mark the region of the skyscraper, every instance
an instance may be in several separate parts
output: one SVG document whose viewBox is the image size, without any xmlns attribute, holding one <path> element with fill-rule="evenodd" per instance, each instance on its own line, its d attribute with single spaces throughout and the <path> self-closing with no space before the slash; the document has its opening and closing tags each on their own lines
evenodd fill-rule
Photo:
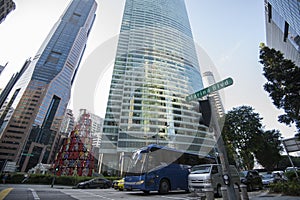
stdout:
<svg viewBox="0 0 300 200">
<path fill-rule="evenodd" d="M 84 122 L 82 120 L 85 118 L 82 118 L 83 116 L 88 115 L 90 120 L 91 120 L 91 123 L 90 136 L 92 136 L 100 134 L 101 130 L 102 130 L 103 120 L 101 117 L 91 112 L 86 109 L 80 109 L 79 112 L 79 118 L 77 122 L 77 124 L 80 124 Z"/>
<path fill-rule="evenodd" d="M 73 131 L 75 127 L 75 118 L 72 110 L 71 109 L 67 109 L 64 117 L 61 124 L 60 129 L 61 134 L 65 136 L 66 138 L 71 132 L 72 131 Z"/>
<path fill-rule="evenodd" d="M 0 0 L 0 24 L 4 21 L 6 17 L 10 12 L 16 8 L 16 7 L 15 3 L 11 0 Z"/>
<path fill-rule="evenodd" d="M 19 72 L 15 74 L 14 73 L 4 89 L 0 95 L 0 114 L 1 112 L 1 108 L 9 94 L 16 83 L 22 75 L 25 72 L 29 65 L 31 61 L 30 59 L 27 59 Z M 0 128 L 2 124 L 4 119 L 3 120 L 0 116 Z"/>
<path fill-rule="evenodd" d="M 0 160 L 5 161 L 15 161 L 20 167 L 21 171 L 26 171 L 30 168 L 34 167 L 38 162 L 48 163 L 54 160 L 54 153 L 57 149 L 59 128 L 68 104 L 70 97 L 71 87 L 83 54 L 85 49 L 87 40 L 95 17 L 95 13 L 97 6 L 95 0 L 73 0 L 63 14 L 55 24 L 47 37 L 30 64 L 12 90 L 5 103 L 2 107 L 1 117 L 4 121 L 0 129 L 1 133 L 0 144 Z"/>
<path fill-rule="evenodd" d="M 265 0 L 265 13 L 266 29 L 266 33 L 267 45 L 272 48 L 274 48 L 281 51 L 287 59 L 294 61 L 297 66 L 300 67 L 300 0 Z"/>
<path fill-rule="evenodd" d="M 219 118 L 223 117 L 225 115 L 225 111 L 222 102 L 219 92 L 220 91 L 216 91 L 212 93 L 211 92 L 210 96 L 212 99 L 213 105 L 212 105 L 218 115 L 216 116 Z M 207 71 L 203 73 L 203 78 L 204 86 L 207 87 L 216 83 L 213 73 L 211 71 Z"/>
<path fill-rule="evenodd" d="M 127 0 L 125 6 L 113 72 L 103 129 L 103 136 L 101 140 L 100 151 L 101 172 L 119 170 L 118 164 L 122 156 L 150 143 L 157 143 L 205 155 L 209 152 L 214 144 L 211 133 L 206 132 L 206 127 L 199 123 L 200 115 L 197 102 L 186 102 L 185 97 L 203 88 L 195 47 L 184 0 Z"/>
<path fill-rule="evenodd" d="M 4 66 L 0 65 L 0 76 L 3 70 L 4 70 L 7 65 L 7 62 Z"/>
</svg>

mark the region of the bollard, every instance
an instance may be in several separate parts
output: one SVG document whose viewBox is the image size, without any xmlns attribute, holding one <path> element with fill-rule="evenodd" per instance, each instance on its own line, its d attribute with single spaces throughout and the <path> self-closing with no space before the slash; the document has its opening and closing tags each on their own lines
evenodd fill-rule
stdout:
<svg viewBox="0 0 300 200">
<path fill-rule="evenodd" d="M 241 187 L 242 199 L 243 200 L 249 200 L 249 197 L 247 191 L 247 185 L 242 184 L 240 187 Z"/>
<path fill-rule="evenodd" d="M 214 200 L 214 192 L 213 188 L 204 188 L 202 191 L 204 192 L 207 200 Z"/>
<path fill-rule="evenodd" d="M 237 200 L 241 200 L 240 192 L 239 191 L 239 187 L 236 185 L 234 185 L 235 195 L 236 193 L 236 198 Z"/>
<path fill-rule="evenodd" d="M 221 191 L 223 199 L 224 200 L 228 200 L 227 187 L 221 187 Z"/>
</svg>

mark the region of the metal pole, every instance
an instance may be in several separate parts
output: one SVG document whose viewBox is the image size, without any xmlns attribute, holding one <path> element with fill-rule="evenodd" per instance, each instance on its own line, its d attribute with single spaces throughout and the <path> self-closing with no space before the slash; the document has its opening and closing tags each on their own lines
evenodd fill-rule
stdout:
<svg viewBox="0 0 300 200">
<path fill-rule="evenodd" d="M 203 190 L 205 194 L 206 200 L 214 200 L 214 192 L 213 188 L 204 188 Z"/>
<path fill-rule="evenodd" d="M 247 185 L 241 184 L 241 187 L 240 185 L 242 195 L 241 198 L 243 200 L 249 200 L 249 198 L 247 190 Z"/>
<path fill-rule="evenodd" d="M 216 116 L 217 115 L 215 110 L 212 105 L 212 101 L 211 98 L 208 97 L 209 102 L 211 109 L 212 126 L 214 130 L 215 137 L 217 140 L 217 145 L 219 152 L 220 160 L 222 167 L 223 175 L 226 174 L 228 174 L 230 178 L 230 180 L 232 180 L 231 176 L 229 172 L 229 164 L 226 151 L 225 149 L 224 142 L 222 137 L 221 132 L 219 125 L 219 123 Z M 233 183 L 230 181 L 229 185 L 226 185 L 228 199 L 231 200 L 236 200 L 236 196 L 234 188 Z"/>
<path fill-rule="evenodd" d="M 287 155 L 291 164 L 293 168 L 293 170 L 295 173 L 297 179 L 299 182 L 299 177 L 297 171 L 296 169 L 295 171 L 295 167 L 291 158 L 290 157 L 289 152 L 285 145 L 284 141 L 282 141 L 283 146 L 285 150 L 287 153 Z"/>
</svg>

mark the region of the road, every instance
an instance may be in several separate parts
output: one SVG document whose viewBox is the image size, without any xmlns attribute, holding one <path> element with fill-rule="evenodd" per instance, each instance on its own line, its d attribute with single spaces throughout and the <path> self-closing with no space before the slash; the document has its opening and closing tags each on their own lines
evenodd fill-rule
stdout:
<svg viewBox="0 0 300 200">
<path fill-rule="evenodd" d="M 161 195 L 156 192 L 152 192 L 148 195 L 146 195 L 142 192 L 138 191 L 118 191 L 111 188 L 109 189 L 72 189 L 71 187 L 63 186 L 55 186 L 52 188 L 48 185 L 35 185 L 19 184 L 15 185 L 5 184 L 6 185 L 0 184 L 0 200 L 4 199 L 5 200 L 55 200 L 59 199 L 64 200 L 77 200 L 75 199 L 84 200 L 97 200 L 101 199 L 110 200 L 130 199 L 131 200 L 145 200 L 143 199 L 152 200 L 195 200 L 200 198 L 190 193 L 180 192 L 172 192 L 166 195 Z M 300 199 L 299 197 L 285 197 L 278 195 L 271 195 L 265 190 L 261 190 L 263 191 L 250 192 L 249 196 L 251 200 L 261 200 L 259 199 L 268 200 L 295 200 Z"/>
</svg>

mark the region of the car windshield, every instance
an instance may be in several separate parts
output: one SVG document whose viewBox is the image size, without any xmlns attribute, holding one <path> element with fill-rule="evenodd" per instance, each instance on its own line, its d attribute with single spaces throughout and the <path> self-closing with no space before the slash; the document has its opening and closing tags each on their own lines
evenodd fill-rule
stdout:
<svg viewBox="0 0 300 200">
<path fill-rule="evenodd" d="M 274 178 L 274 175 L 272 174 L 263 174 L 260 176 L 264 179 L 269 179 Z"/>
<path fill-rule="evenodd" d="M 131 174 L 140 174 L 145 172 L 145 163 L 147 156 L 148 153 L 139 151 L 138 151 L 133 154 L 131 161 L 129 165 L 128 172 L 126 173 Z"/>
<path fill-rule="evenodd" d="M 198 166 L 194 166 L 191 168 L 191 172 L 192 174 L 196 174 L 209 173 L 211 168 L 211 167 L 210 165 L 206 166 L 201 165 L 203 166 L 196 165 Z"/>
<path fill-rule="evenodd" d="M 240 177 L 246 177 L 247 173 L 247 171 L 244 171 L 240 172 Z"/>
</svg>

